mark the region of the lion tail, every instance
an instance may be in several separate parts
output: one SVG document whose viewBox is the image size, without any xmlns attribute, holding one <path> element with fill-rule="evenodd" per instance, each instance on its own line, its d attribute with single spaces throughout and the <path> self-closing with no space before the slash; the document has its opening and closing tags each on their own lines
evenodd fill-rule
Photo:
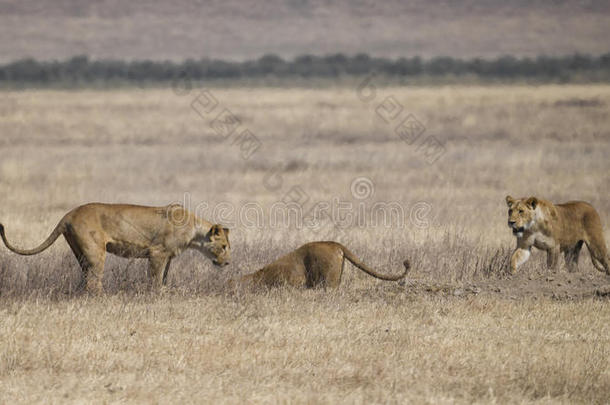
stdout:
<svg viewBox="0 0 610 405">
<path fill-rule="evenodd" d="M 0 235 L 4 243 L 8 249 L 18 254 L 23 255 L 34 255 L 39 253 L 43 251 L 53 244 L 58 237 L 65 231 L 65 224 L 63 219 L 55 228 L 46 240 L 41 244 L 37 247 L 32 249 L 20 249 L 13 246 L 9 243 L 5 235 L 4 227 L 0 222 Z"/>
<path fill-rule="evenodd" d="M 366 273 L 374 277 L 382 280 L 391 281 L 397 281 L 405 277 L 408 273 L 410 269 L 410 263 L 407 259 L 403 262 L 405 269 L 403 273 L 394 276 L 386 275 L 381 274 L 372 269 L 361 261 L 348 249 L 344 245 L 339 244 L 343 252 L 345 258 L 349 260 L 352 264 L 360 269 Z"/>
</svg>

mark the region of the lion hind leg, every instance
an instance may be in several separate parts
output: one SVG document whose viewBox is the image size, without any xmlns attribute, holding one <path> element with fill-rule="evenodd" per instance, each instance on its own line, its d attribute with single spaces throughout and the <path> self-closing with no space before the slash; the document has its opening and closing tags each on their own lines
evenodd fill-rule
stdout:
<svg viewBox="0 0 610 405">
<path fill-rule="evenodd" d="M 322 264 L 325 270 L 323 281 L 323 286 L 326 288 L 338 288 L 340 285 L 345 264 L 345 258 L 342 254 L 339 259 L 336 256 L 327 258 Z"/>
<path fill-rule="evenodd" d="M 74 254 L 81 268 L 82 272 L 81 282 L 79 288 L 85 287 L 89 293 L 99 294 L 102 290 L 102 282 L 106 252 L 103 246 L 99 246 L 97 242 L 89 239 L 89 243 L 83 243 L 78 236 L 78 235 L 69 224 L 64 233 L 64 237 Z"/>
<path fill-rule="evenodd" d="M 90 266 L 89 272 L 88 274 L 86 287 L 88 292 L 92 294 L 98 295 L 103 292 L 103 287 L 102 282 L 103 278 L 105 257 L 105 252 L 101 252 L 95 262 L 95 264 Z"/>
<path fill-rule="evenodd" d="M 82 280 L 81 285 L 84 285 L 88 293 L 96 295 L 101 294 L 103 290 L 102 283 L 106 252 L 101 249 L 83 249 L 81 257 L 79 261 L 82 271 Z"/>
<path fill-rule="evenodd" d="M 89 266 L 87 260 L 79 246 L 74 236 L 70 232 L 65 232 L 64 237 L 66 240 L 76 258 L 79 265 L 81 269 L 81 279 L 80 283 L 78 287 L 79 290 L 85 288 L 88 274 Z"/>
<path fill-rule="evenodd" d="M 345 257 L 342 257 L 340 266 L 339 271 L 333 274 L 329 275 L 328 279 L 327 280 L 327 285 L 332 288 L 338 288 L 341 282 L 343 273 L 345 268 L 345 261 L 346 261 Z"/>
<path fill-rule="evenodd" d="M 102 283 L 104 271 L 104 267 L 106 255 L 106 251 L 96 246 L 96 247 L 83 248 L 83 253 L 89 266 L 87 273 L 86 284 L 86 288 L 88 293 L 97 295 L 102 293 L 103 291 Z"/>
<path fill-rule="evenodd" d="M 555 247 L 548 250 L 547 251 L 547 267 L 552 270 L 556 270 L 559 261 L 560 249 L 559 247 Z"/>
<path fill-rule="evenodd" d="M 83 247 L 82 250 L 85 258 L 84 262 L 87 269 L 82 271 L 85 276 L 86 274 L 86 289 L 88 293 L 98 295 L 103 292 L 103 288 L 102 284 L 106 254 L 105 250 L 96 246 L 92 247 Z"/>
<path fill-rule="evenodd" d="M 579 257 L 584 241 L 581 240 L 573 247 L 565 250 L 564 253 L 565 262 L 569 272 L 573 272 L 578 271 L 578 263 Z"/>
</svg>

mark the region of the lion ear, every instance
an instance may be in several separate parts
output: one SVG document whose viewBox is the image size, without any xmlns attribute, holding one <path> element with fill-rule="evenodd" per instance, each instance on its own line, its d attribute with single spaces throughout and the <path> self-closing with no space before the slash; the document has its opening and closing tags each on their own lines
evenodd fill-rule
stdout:
<svg viewBox="0 0 610 405">
<path fill-rule="evenodd" d="M 210 229 L 209 233 L 213 235 L 219 235 L 220 233 L 220 226 L 216 225 L 213 225 Z"/>
<path fill-rule="evenodd" d="M 531 197 L 527 199 L 526 203 L 531 209 L 535 209 L 538 204 L 538 199 L 535 197 Z"/>
<path fill-rule="evenodd" d="M 229 228 L 225 228 L 227 227 L 223 228 L 223 230 L 225 234 L 225 236 L 228 236 L 229 232 Z"/>
<path fill-rule="evenodd" d="M 515 200 L 509 195 L 507 196 L 506 197 L 506 202 L 508 206 L 509 207 L 510 207 L 514 204 Z"/>
</svg>

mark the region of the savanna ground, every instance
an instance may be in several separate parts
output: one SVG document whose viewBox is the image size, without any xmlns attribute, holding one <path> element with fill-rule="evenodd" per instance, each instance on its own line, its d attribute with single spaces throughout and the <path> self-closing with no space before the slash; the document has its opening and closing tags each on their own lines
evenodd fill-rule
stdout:
<svg viewBox="0 0 610 405">
<path fill-rule="evenodd" d="M 147 89 L 1 92 L 0 97 L 0 218 L 11 241 L 26 248 L 39 244 L 68 210 L 88 201 L 125 202 L 153 205 L 180 202 L 231 227 L 232 265 L 219 270 L 196 252 L 187 252 L 172 262 L 168 291 L 158 296 L 147 291 L 146 262 L 108 257 L 105 278 L 106 297 L 92 297 L 72 292 L 79 279 L 79 269 L 63 238 L 39 256 L 19 257 L 0 246 L 0 402 L 242 402 L 286 402 L 571 403 L 607 403 L 610 396 L 610 278 L 594 269 L 584 249 L 578 273 L 545 270 L 545 254 L 537 251 L 514 278 L 507 274 L 508 258 L 515 242 L 506 224 L 505 196 L 539 195 L 556 202 L 578 199 L 589 201 L 598 209 L 610 241 L 610 131 L 610 86 L 378 87 L 375 93 L 358 92 L 355 85 L 321 89 L 209 89 L 219 104 L 212 113 L 197 114 L 190 106 L 201 91 Z M 413 268 L 405 283 L 378 282 L 347 265 L 342 286 L 336 291 L 279 289 L 265 292 L 232 294 L 223 286 L 228 278 L 254 270 L 305 242 L 318 239 L 338 239 L 373 267 L 388 273 L 400 272 L 402 259 L 409 258 Z M 238 214 L 256 203 L 265 214 L 276 201 L 296 199 L 306 210 L 316 202 L 351 203 L 352 222 L 323 223 L 319 228 L 272 225 L 267 215 L 258 226 Z M 376 108 L 388 95 L 403 106 L 400 117 L 412 113 L 427 129 L 411 146 L 393 131 L 400 118 L 391 119 L 398 108 L 386 103 L 377 115 Z M 367 221 L 375 202 L 402 206 L 404 223 L 393 222 L 387 227 Z M 226 107 L 240 119 L 241 127 L 226 139 L 209 124 Z M 246 145 L 235 137 L 246 128 L 258 137 L 261 146 L 245 160 Z M 436 156 L 419 143 L 441 141 L 445 152 Z"/>
</svg>

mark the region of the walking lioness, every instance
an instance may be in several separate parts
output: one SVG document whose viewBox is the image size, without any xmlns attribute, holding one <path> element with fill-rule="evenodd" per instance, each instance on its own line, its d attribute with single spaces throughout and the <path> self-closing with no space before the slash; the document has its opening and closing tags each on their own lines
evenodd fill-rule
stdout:
<svg viewBox="0 0 610 405">
<path fill-rule="evenodd" d="M 307 243 L 294 251 L 280 258 L 256 272 L 243 277 L 236 282 L 232 281 L 232 286 L 264 286 L 271 287 L 281 285 L 288 285 L 296 287 L 338 287 L 340 283 L 344 265 L 346 259 L 357 267 L 373 277 L 384 280 L 395 281 L 405 278 L 410 266 L 408 260 L 404 261 L 405 270 L 402 274 L 394 276 L 382 275 L 376 272 L 359 260 L 356 256 L 340 243 L 325 241 Z"/>
<path fill-rule="evenodd" d="M 91 203 L 76 208 L 64 216 L 48 238 L 39 246 L 33 249 L 19 249 L 12 246 L 6 238 L 3 225 L 0 223 L 0 235 L 5 244 L 11 251 L 23 255 L 33 255 L 43 251 L 53 244 L 59 236 L 63 235 L 77 258 L 82 269 L 83 283 L 89 292 L 97 293 L 102 291 L 102 281 L 106 252 L 128 258 L 148 258 L 150 265 L 150 275 L 153 285 L 158 288 L 166 284 L 168 270 L 171 260 L 187 248 L 198 249 L 216 265 L 223 266 L 229 263 L 230 257 L 229 230 L 219 225 L 214 225 L 196 216 L 178 204 L 173 204 L 163 207 L 156 207 L 116 204 Z"/>
<path fill-rule="evenodd" d="M 519 267 L 529 259 L 532 246 L 547 252 L 547 264 L 549 268 L 556 268 L 560 252 L 564 253 L 565 260 L 569 271 L 576 271 L 580 252 L 583 244 L 587 245 L 593 265 L 599 270 L 610 274 L 607 255 L 607 249 L 604 239 L 600 217 L 594 208 L 586 202 L 576 201 L 556 205 L 541 198 L 532 197 L 525 199 L 517 199 L 507 196 L 506 201 L 509 208 L 508 213 L 508 225 L 517 239 L 517 246 L 511 258 L 511 272 L 515 273 Z"/>
</svg>

